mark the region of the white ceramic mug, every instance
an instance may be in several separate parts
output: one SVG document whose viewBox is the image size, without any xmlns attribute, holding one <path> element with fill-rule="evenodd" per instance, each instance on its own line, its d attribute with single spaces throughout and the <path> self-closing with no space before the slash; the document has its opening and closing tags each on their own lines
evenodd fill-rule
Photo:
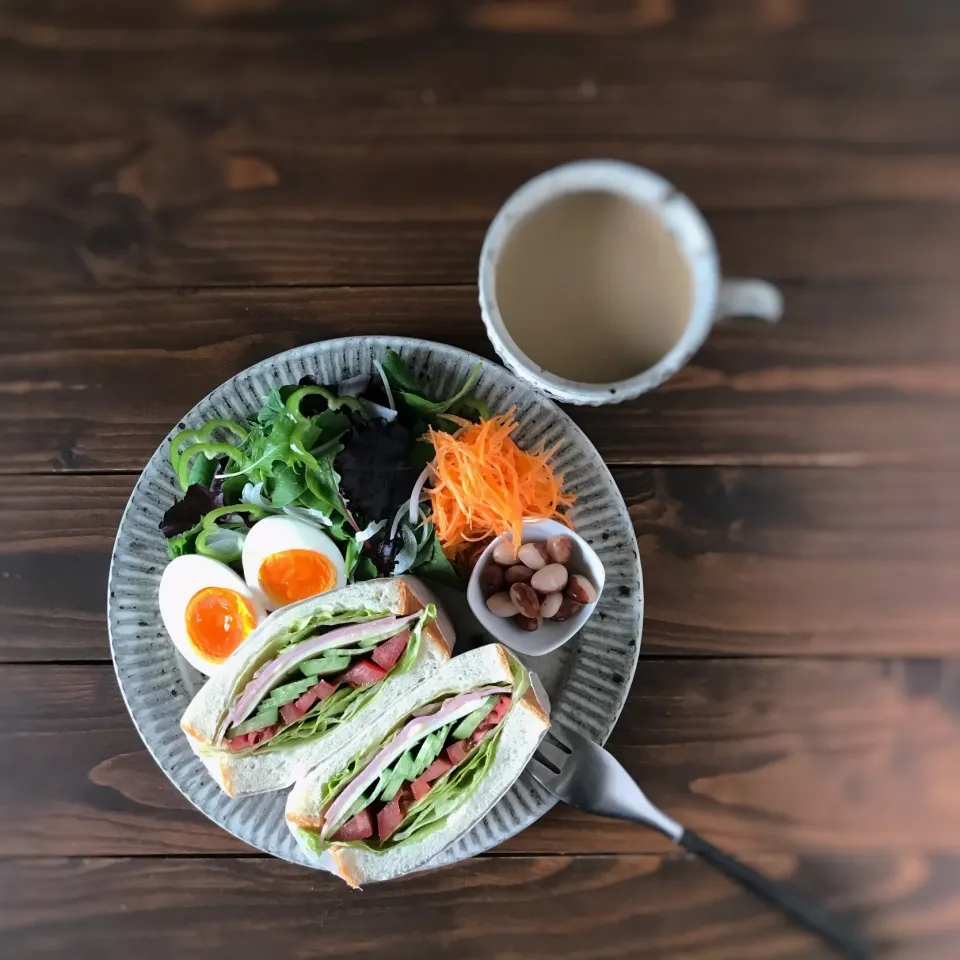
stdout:
<svg viewBox="0 0 960 960">
<path fill-rule="evenodd" d="M 779 290 L 763 280 L 722 279 L 714 237 L 699 211 L 688 198 L 660 176 L 646 169 L 610 159 L 574 162 L 542 173 L 519 188 L 505 203 L 492 222 L 485 237 L 479 264 L 479 297 L 482 316 L 489 337 L 500 358 L 514 373 L 555 399 L 569 403 L 593 405 L 623 401 L 652 390 L 683 367 L 703 343 L 715 323 L 732 318 L 746 317 L 775 322 L 782 316 L 783 304 Z M 626 379 L 604 384 L 578 382 L 561 377 L 539 366 L 518 347 L 500 313 L 496 287 L 498 260 L 519 221 L 561 196 L 587 192 L 613 193 L 640 204 L 655 215 L 674 238 L 687 262 L 693 284 L 691 305 L 682 336 L 658 362 Z"/>
</svg>

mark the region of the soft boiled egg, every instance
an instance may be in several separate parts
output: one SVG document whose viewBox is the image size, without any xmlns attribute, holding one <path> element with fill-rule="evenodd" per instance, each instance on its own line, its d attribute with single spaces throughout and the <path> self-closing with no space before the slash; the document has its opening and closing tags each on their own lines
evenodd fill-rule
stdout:
<svg viewBox="0 0 960 960">
<path fill-rule="evenodd" d="M 159 605 L 164 624 L 176 647 L 191 665 L 206 675 L 210 675 L 243 641 L 266 615 L 261 601 L 240 577 L 222 562 L 198 555 L 185 555 L 170 561 L 162 575 L 159 588 Z"/>
<path fill-rule="evenodd" d="M 243 571 L 247 586 L 269 611 L 310 597 L 343 587 L 346 583 L 344 561 L 335 542 L 316 526 L 293 518 L 276 516 L 266 518 L 255 524 L 246 536 L 242 553 Z"/>
</svg>

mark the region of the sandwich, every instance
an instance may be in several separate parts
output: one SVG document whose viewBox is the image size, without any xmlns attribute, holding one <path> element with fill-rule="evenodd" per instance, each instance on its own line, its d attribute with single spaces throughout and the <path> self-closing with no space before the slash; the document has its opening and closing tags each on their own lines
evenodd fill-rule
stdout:
<svg viewBox="0 0 960 960">
<path fill-rule="evenodd" d="M 343 749 L 368 721 L 414 687 L 450 656 L 455 639 L 452 625 L 423 584 L 410 576 L 357 583 L 280 609 L 265 620 L 215 672 L 190 703 L 180 723 L 192 747 L 221 788 L 232 797 L 286 788 L 323 760 Z"/>
<path fill-rule="evenodd" d="M 497 643 L 454 658 L 390 705 L 389 709 L 374 719 L 350 748 L 323 762 L 294 786 L 286 805 L 286 823 L 311 862 L 336 872 L 352 887 L 392 878 L 420 869 L 481 820 L 521 774 L 549 727 L 549 718 L 524 666 Z"/>
</svg>

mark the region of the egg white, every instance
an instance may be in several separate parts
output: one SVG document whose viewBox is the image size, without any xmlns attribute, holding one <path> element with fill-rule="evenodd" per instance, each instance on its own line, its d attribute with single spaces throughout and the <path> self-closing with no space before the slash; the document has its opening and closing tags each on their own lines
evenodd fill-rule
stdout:
<svg viewBox="0 0 960 960">
<path fill-rule="evenodd" d="M 242 553 L 242 565 L 246 584 L 265 608 L 271 610 L 276 607 L 260 586 L 259 573 L 264 560 L 271 555 L 288 550 L 301 549 L 322 555 L 332 563 L 336 572 L 336 581 L 331 590 L 339 589 L 346 585 L 346 578 L 343 558 L 335 542 L 316 526 L 290 517 L 273 516 L 261 520 L 250 529 L 245 540 Z"/>
<path fill-rule="evenodd" d="M 178 650 L 191 665 L 208 677 L 221 663 L 206 659 L 193 645 L 188 634 L 185 619 L 186 608 L 192 597 L 207 586 L 233 590 L 248 601 L 258 624 L 265 618 L 266 612 L 262 603 L 241 577 L 221 562 L 198 555 L 185 555 L 172 560 L 163 571 L 159 588 L 159 606 L 164 625 Z"/>
</svg>

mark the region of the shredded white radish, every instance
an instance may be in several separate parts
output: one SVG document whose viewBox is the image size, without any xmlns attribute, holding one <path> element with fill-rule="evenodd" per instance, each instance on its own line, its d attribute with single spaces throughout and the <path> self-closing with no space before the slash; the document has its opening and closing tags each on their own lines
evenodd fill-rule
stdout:
<svg viewBox="0 0 960 960">
<path fill-rule="evenodd" d="M 396 406 L 392 391 L 386 374 L 379 360 L 374 360 L 373 363 L 382 381 L 389 405 L 391 409 L 396 409 Z"/>
</svg>

